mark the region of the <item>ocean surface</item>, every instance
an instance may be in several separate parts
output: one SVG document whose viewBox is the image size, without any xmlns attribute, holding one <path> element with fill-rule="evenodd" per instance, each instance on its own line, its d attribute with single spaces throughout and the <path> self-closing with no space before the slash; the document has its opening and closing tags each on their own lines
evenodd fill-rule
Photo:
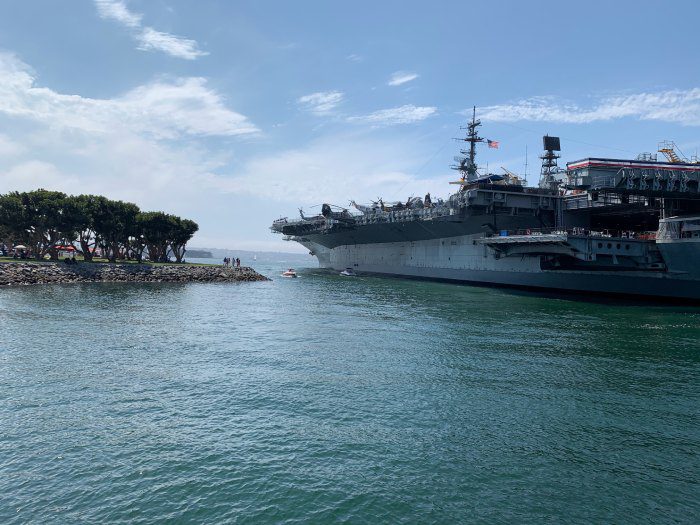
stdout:
<svg viewBox="0 0 700 525">
<path fill-rule="evenodd" d="M 0 523 L 445 523 L 700 523 L 700 308 L 584 300 L 457 285 L 373 277 L 346 278 L 321 270 L 301 269 L 298 280 L 278 277 L 291 262 L 273 259 L 253 262 L 272 282 L 232 284 L 73 284 L 0 289 Z"/>
</svg>

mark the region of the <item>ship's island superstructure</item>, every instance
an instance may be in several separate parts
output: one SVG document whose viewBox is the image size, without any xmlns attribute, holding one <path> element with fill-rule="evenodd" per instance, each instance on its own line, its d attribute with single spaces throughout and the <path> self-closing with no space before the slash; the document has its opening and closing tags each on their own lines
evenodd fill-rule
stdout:
<svg viewBox="0 0 700 525">
<path fill-rule="evenodd" d="M 568 163 L 565 169 L 558 167 L 560 144 L 558 137 L 545 136 L 539 187 L 528 187 L 520 177 L 504 168 L 504 174 L 480 173 L 476 163 L 476 145 L 486 141 L 477 134 L 481 123 L 473 114 L 463 141 L 468 145 L 455 160 L 454 168 L 460 173 L 459 190 L 446 199 L 412 198 L 406 202 L 384 203 L 381 199 L 366 207 L 350 201 L 356 212 L 324 204 L 319 215 L 302 216 L 298 220 L 279 219 L 273 223 L 272 230 L 307 247 L 322 267 L 340 270 L 348 268 L 361 272 L 496 285 L 681 299 L 700 301 L 700 164 L 696 158 L 685 160 L 673 143 L 665 142 L 659 145 L 662 161 L 654 154 L 642 154 L 635 159 L 588 158 Z"/>
</svg>

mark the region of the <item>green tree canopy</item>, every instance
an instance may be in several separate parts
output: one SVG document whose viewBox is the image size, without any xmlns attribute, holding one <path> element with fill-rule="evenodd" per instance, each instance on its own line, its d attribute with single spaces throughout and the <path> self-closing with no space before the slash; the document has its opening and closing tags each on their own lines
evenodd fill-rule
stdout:
<svg viewBox="0 0 700 525">
<path fill-rule="evenodd" d="M 179 263 L 183 260 L 186 244 L 198 229 L 198 225 L 193 221 L 162 212 L 141 212 L 136 204 L 120 201 L 114 201 L 98 195 L 69 196 L 61 192 L 40 189 L 29 192 L 11 192 L 0 196 L 0 240 L 12 244 L 27 244 L 37 258 L 42 258 L 48 253 L 53 259 L 57 258 L 60 248 L 65 245 L 72 246 L 87 260 L 91 260 L 97 246 L 111 262 L 121 258 L 136 258 L 140 261 L 147 247 L 151 261 L 167 261 L 170 250 Z"/>
<path fill-rule="evenodd" d="M 65 193 L 41 189 L 28 192 L 14 192 L 2 196 L 2 208 L 1 217 L 4 228 L 13 233 L 17 240 L 30 246 L 37 259 L 43 258 L 48 252 L 52 259 L 56 259 L 58 253 L 57 246 L 65 242 L 71 242 L 75 235 L 75 229 L 73 209 Z"/>
<path fill-rule="evenodd" d="M 172 217 L 164 212 L 147 212 L 139 214 L 138 220 L 144 240 L 148 250 L 150 260 L 158 262 L 167 261 L 167 251 L 172 234 L 171 230 L 173 226 Z"/>
<path fill-rule="evenodd" d="M 134 204 L 121 201 L 114 201 L 102 198 L 93 211 L 93 222 L 96 240 L 98 244 L 103 250 L 108 259 L 113 262 L 128 250 L 129 238 L 136 229 L 136 218 L 140 209 Z"/>
<path fill-rule="evenodd" d="M 188 219 L 182 219 L 179 217 L 172 217 L 172 223 L 170 245 L 177 262 L 182 262 L 186 251 L 186 244 L 198 230 L 199 228 L 197 223 Z"/>
</svg>

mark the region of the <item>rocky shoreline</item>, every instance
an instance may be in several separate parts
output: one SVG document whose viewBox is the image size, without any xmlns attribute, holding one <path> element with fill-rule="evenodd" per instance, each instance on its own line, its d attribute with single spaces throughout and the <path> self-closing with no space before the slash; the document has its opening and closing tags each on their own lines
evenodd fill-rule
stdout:
<svg viewBox="0 0 700 525">
<path fill-rule="evenodd" d="M 270 280 L 249 267 L 233 268 L 215 266 L 167 265 L 89 263 L 80 263 L 73 265 L 57 262 L 9 262 L 0 264 L 0 285 L 19 285 L 79 283 L 94 282 L 114 283 L 127 282 L 175 282 L 179 283 L 198 282 L 202 283 L 221 282 L 245 282 Z"/>
</svg>

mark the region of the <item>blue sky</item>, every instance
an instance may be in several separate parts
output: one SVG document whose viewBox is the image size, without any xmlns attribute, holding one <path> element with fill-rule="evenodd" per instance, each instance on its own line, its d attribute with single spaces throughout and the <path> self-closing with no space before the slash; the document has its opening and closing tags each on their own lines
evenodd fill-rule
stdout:
<svg viewBox="0 0 700 525">
<path fill-rule="evenodd" d="M 0 3 L 0 192 L 45 187 L 73 193 L 99 193 L 192 218 L 201 225 L 192 245 L 239 249 L 297 249 L 267 231 L 272 219 L 326 202 L 347 206 L 348 200 L 401 199 L 426 193 L 447 196 L 455 175 L 449 168 L 468 109 L 475 104 L 484 123 L 481 135 L 501 142 L 498 150 L 481 148 L 477 160 L 497 172 L 501 166 L 522 173 L 528 147 L 530 182 L 536 179 L 542 134 L 561 135 L 564 162 L 587 156 L 632 157 L 642 151 L 655 151 L 658 140 L 673 139 L 689 157 L 700 148 L 700 39 L 696 36 L 700 5 L 695 2 L 521 2 L 412 2 L 89 0 L 65 2 L 29 0 Z"/>
</svg>

